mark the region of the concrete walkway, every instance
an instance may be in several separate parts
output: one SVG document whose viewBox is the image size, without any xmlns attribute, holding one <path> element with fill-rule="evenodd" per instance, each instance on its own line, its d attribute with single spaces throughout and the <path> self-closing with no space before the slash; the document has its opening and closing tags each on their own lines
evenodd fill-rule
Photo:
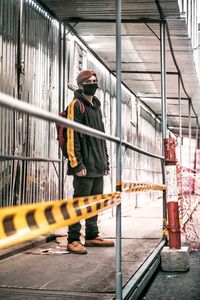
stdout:
<svg viewBox="0 0 200 300">
<path fill-rule="evenodd" d="M 45 237 L 41 237 L 27 245 L 24 244 L 0 251 L 0 258 L 10 253 L 18 253 L 0 261 L 0 299 L 7 300 L 23 300 L 48 299 L 53 300 L 76 299 L 100 299 L 104 300 L 113 299 L 115 292 L 115 248 L 88 248 L 88 254 L 83 256 L 72 254 L 68 254 L 66 250 L 66 236 L 47 243 Z M 159 242 L 161 237 L 162 227 L 162 207 L 160 199 L 141 207 L 123 212 L 122 225 L 122 262 L 123 286 L 137 270 Z M 159 270 L 152 283 L 140 298 L 143 300 L 200 300 L 200 290 L 199 286 L 200 278 L 200 251 L 190 252 L 190 270 L 187 272 L 163 272 Z M 105 219 L 103 215 L 99 223 L 100 230 L 103 235 L 115 239 L 115 218 L 109 218 Z M 66 235 L 66 228 L 60 231 L 61 235 Z M 27 250 L 26 249 L 30 248 L 31 243 L 34 248 Z M 57 253 L 63 250 L 63 254 Z"/>
<path fill-rule="evenodd" d="M 115 247 L 111 248 L 88 248 L 88 255 L 82 255 L 68 254 L 65 246 L 60 248 L 56 241 L 51 241 L 27 251 L 23 252 L 0 261 L 0 299 L 32 299 L 113 299 L 115 292 Z M 154 249 L 160 241 L 162 232 L 162 208 L 161 201 L 157 200 L 142 207 L 123 213 L 122 226 L 122 262 L 123 286 L 137 270 L 147 257 Z M 99 227 L 102 234 L 115 240 L 115 218 L 104 219 L 100 217 Z M 58 254 L 63 248 L 64 254 Z"/>
</svg>

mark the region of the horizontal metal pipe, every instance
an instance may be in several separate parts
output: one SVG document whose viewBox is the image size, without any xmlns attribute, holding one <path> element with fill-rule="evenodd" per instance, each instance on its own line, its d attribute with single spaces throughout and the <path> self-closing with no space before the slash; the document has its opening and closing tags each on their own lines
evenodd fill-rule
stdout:
<svg viewBox="0 0 200 300">
<path fill-rule="evenodd" d="M 120 143 L 120 139 L 106 134 L 103 132 L 90 128 L 86 126 L 59 116 L 55 114 L 39 108 L 33 105 L 17 99 L 3 93 L 0 93 L 0 105 L 9 108 L 37 117 L 41 119 L 56 123 L 57 124 L 62 125 L 66 125 L 66 127 L 72 128 L 78 131 L 79 132 L 93 136 L 101 139 L 105 139 L 118 143 Z"/>
<path fill-rule="evenodd" d="M 142 99 L 142 100 L 147 98 L 148 99 L 159 99 L 160 101 L 161 97 L 162 96 L 152 96 L 154 97 L 150 96 L 141 96 L 140 99 Z M 168 96 L 167 98 L 166 96 L 166 99 L 171 100 L 179 100 L 179 99 L 179 97 L 172 97 Z M 180 98 L 182 100 L 188 101 L 190 99 L 183 97 Z"/>
<path fill-rule="evenodd" d="M 177 115 L 167 114 L 167 117 L 179 118 L 179 115 Z M 181 115 L 181 118 L 187 118 L 188 120 L 188 116 L 186 115 Z M 191 118 L 196 119 L 196 116 L 191 116 Z M 160 116 L 160 114 L 157 115 Z"/>
<path fill-rule="evenodd" d="M 171 129 L 177 129 L 175 128 L 179 129 L 179 125 L 168 125 L 168 128 Z M 189 127 L 187 126 L 182 126 L 183 129 L 189 129 Z M 191 127 L 191 129 L 196 130 L 196 127 Z"/>
<path fill-rule="evenodd" d="M 162 156 L 156 155 L 150 152 L 145 151 L 142 149 L 127 142 L 123 141 L 122 142 L 122 146 L 124 146 L 139 153 L 146 155 L 150 157 L 161 159 L 161 160 L 165 158 Z"/>
<path fill-rule="evenodd" d="M 77 22 L 78 23 L 116 23 L 116 19 L 100 18 L 102 19 L 98 18 L 94 19 L 90 18 L 85 19 L 83 18 L 72 18 L 71 17 L 63 19 L 63 22 L 67 23 L 65 24 Z M 154 19 L 142 18 L 140 19 L 122 19 L 121 22 L 122 23 L 132 24 L 137 23 L 153 23 L 158 24 L 160 23 L 160 19 Z"/>
<path fill-rule="evenodd" d="M 129 70 L 122 70 L 121 74 L 122 73 L 129 74 L 159 74 L 157 75 L 161 74 L 161 71 L 149 70 L 145 71 Z M 166 72 L 167 75 L 178 75 L 178 72 L 168 72 L 170 71 Z M 116 71 L 112 70 L 113 73 Z"/>
<path fill-rule="evenodd" d="M 145 151 L 124 141 L 121 141 L 120 142 L 120 138 L 114 137 L 105 133 L 75 122 L 59 116 L 53 113 L 47 111 L 43 109 L 37 107 L 33 105 L 17 99 L 5 94 L 0 92 L 0 105 L 12 109 L 34 116 L 41 119 L 56 123 L 61 125 L 65 125 L 67 127 L 72 128 L 77 131 L 97 138 L 104 139 L 114 142 L 118 144 L 122 142 L 122 145 L 126 146 L 128 148 L 136 151 L 145 155 L 160 159 L 164 159 L 163 158 L 162 156 L 155 155 L 151 153 Z"/>
<path fill-rule="evenodd" d="M 59 159 L 54 159 L 38 157 L 33 157 L 35 158 L 30 157 L 16 156 L 10 155 L 6 155 L 0 154 L 0 161 L 9 160 L 16 160 L 31 161 L 35 161 L 40 162 L 38 161 L 45 162 L 58 162 L 58 163 L 62 161 Z"/>
</svg>

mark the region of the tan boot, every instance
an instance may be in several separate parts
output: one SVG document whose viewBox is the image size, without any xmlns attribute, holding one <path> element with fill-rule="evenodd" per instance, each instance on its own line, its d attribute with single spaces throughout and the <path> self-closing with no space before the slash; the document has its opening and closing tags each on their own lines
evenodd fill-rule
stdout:
<svg viewBox="0 0 200 300">
<path fill-rule="evenodd" d="M 86 247 L 83 246 L 80 241 L 75 241 L 71 243 L 68 243 L 67 248 L 67 250 L 73 253 L 78 254 L 87 254 L 87 250 Z"/>
<path fill-rule="evenodd" d="M 103 238 L 98 236 L 98 237 L 92 240 L 85 240 L 85 246 L 90 247 L 112 247 L 114 246 L 114 242 L 112 240 L 106 239 Z"/>
</svg>

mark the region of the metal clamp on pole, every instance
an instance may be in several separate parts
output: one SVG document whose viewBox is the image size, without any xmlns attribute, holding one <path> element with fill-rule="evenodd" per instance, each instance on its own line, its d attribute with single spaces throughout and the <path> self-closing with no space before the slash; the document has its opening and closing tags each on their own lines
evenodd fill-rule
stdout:
<svg viewBox="0 0 200 300">
<path fill-rule="evenodd" d="M 172 249 L 180 249 L 181 247 L 180 223 L 179 221 L 178 198 L 178 192 L 176 172 L 176 153 L 175 149 L 176 145 L 176 140 L 172 138 L 165 138 L 164 140 L 165 156 L 165 177 L 167 188 L 167 204 L 168 220 L 169 242 L 169 248 Z"/>
</svg>

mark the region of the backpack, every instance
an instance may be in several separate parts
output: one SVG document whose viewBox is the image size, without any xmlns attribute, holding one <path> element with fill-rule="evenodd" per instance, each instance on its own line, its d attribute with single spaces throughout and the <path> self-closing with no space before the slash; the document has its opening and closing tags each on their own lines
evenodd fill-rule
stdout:
<svg viewBox="0 0 200 300">
<path fill-rule="evenodd" d="M 68 142 L 64 139 L 64 135 L 66 138 L 66 134 L 64 134 L 66 130 L 67 129 L 65 125 L 62 125 L 56 124 L 57 135 L 57 139 L 59 144 L 59 146 L 64 156 L 67 157 L 66 144 Z M 85 107 L 83 103 L 78 99 L 73 99 L 75 100 L 79 103 L 81 115 L 82 114 L 85 112 Z M 67 108 L 66 110 L 59 113 L 59 116 L 66 118 L 67 118 Z"/>
</svg>

